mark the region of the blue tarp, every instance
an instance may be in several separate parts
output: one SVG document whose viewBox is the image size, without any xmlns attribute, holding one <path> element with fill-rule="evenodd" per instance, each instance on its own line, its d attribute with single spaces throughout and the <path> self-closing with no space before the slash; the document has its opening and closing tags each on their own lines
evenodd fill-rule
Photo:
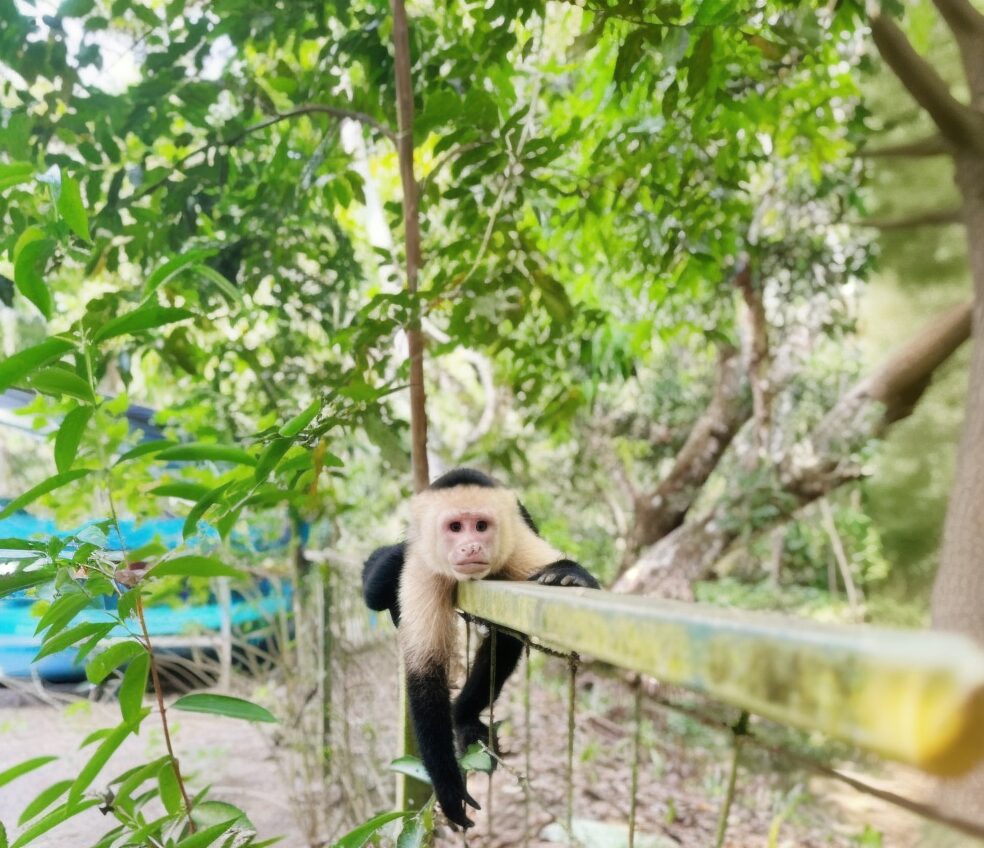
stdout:
<svg viewBox="0 0 984 848">
<path fill-rule="evenodd" d="M 35 633 L 38 619 L 31 611 L 36 601 L 22 592 L 0 600 L 0 674 L 12 677 L 30 677 L 33 671 L 45 679 L 61 681 L 82 679 L 85 671 L 74 662 L 76 650 L 70 649 L 53 654 L 33 665 L 32 661 L 41 646 L 41 639 Z M 162 604 L 145 609 L 146 620 L 151 637 L 193 635 L 219 631 L 223 613 L 215 599 L 211 597 L 208 602 L 177 605 Z M 156 540 L 171 550 L 184 543 L 182 532 L 184 521 L 179 518 L 159 518 L 140 522 L 121 519 L 120 524 L 126 549 L 132 550 Z M 289 602 L 289 595 L 269 593 L 269 585 L 260 584 L 258 597 L 246 598 L 233 593 L 230 615 L 233 628 L 246 629 L 267 622 Z M 87 526 L 98 522 L 92 521 L 70 531 L 60 531 L 53 521 L 21 511 L 6 519 L 0 520 L 0 537 L 25 539 L 75 535 Z M 278 537 L 251 531 L 250 538 L 232 538 L 233 546 L 245 550 L 267 550 L 284 546 L 290 541 L 290 531 L 286 530 Z M 106 598 L 80 613 L 73 623 L 111 621 L 115 598 Z M 214 529 L 203 523 L 199 526 L 198 542 L 218 537 Z M 109 537 L 108 550 L 120 550 L 119 539 L 114 528 Z M 108 636 L 123 638 L 133 635 L 127 630 L 118 626 Z"/>
<path fill-rule="evenodd" d="M 33 658 L 41 646 L 41 639 L 33 635 L 38 621 L 31 612 L 35 601 L 22 592 L 0 600 L 0 674 L 14 677 L 31 676 Z M 164 604 L 145 609 L 150 637 L 188 635 L 219 630 L 222 610 L 213 599 L 206 603 L 188 603 L 177 607 Z M 133 550 L 157 540 L 170 550 L 187 543 L 182 534 L 184 519 L 174 517 L 159 517 L 138 522 L 124 519 L 119 522 L 125 550 Z M 36 516 L 22 510 L 0 522 L 0 538 L 31 539 L 78 535 L 85 527 L 99 523 L 95 518 L 74 529 L 60 529 L 54 521 Z M 234 594 L 230 613 L 234 627 L 248 629 L 250 625 L 264 623 L 289 602 L 289 595 L 267 594 L 268 586 L 260 584 L 258 597 L 249 599 Z M 292 536 L 288 527 L 278 534 L 251 527 L 247 534 L 231 533 L 230 545 L 234 551 L 255 552 L 283 548 Z M 18 389 L 0 391 L 0 426 L 12 427 L 42 438 L 17 411 L 34 399 L 34 393 Z M 69 649 L 43 659 L 32 668 L 45 679 L 71 680 L 84 678 L 83 669 L 74 664 L 75 650 Z M 131 404 L 124 414 L 135 442 L 164 438 L 164 433 L 153 423 L 154 409 Z M 75 623 L 110 620 L 111 613 L 105 608 L 94 606 L 76 616 Z M 217 532 L 202 521 L 195 538 L 186 541 L 192 546 L 219 540 Z M 122 548 L 115 526 L 108 533 L 107 549 L 118 551 Z M 132 635 L 121 627 L 110 635 L 124 637 Z M 0 542 L 0 564 L 4 561 L 3 546 Z M 302 543 L 308 528 L 302 524 Z M 10 501 L 0 498 L 0 506 Z"/>
</svg>

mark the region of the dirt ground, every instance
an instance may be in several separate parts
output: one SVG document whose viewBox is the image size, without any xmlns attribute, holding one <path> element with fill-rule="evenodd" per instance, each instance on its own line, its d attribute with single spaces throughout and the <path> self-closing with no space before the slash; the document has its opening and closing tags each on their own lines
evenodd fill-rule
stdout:
<svg viewBox="0 0 984 848">
<path fill-rule="evenodd" d="M 392 656 L 386 655 L 381 666 L 360 656 L 344 670 L 345 685 L 334 686 L 336 715 L 350 718 L 332 725 L 340 755 L 325 787 L 307 785 L 297 766 L 298 741 L 280 730 L 207 715 L 172 712 L 175 748 L 194 790 L 211 784 L 211 797 L 245 808 L 262 838 L 280 835 L 285 848 L 311 848 L 329 845 L 349 827 L 392 805 L 392 776 L 385 768 L 395 746 L 395 687 L 379 681 L 392 679 Z M 441 828 L 436 844 L 441 847 L 506 848 L 528 844 L 534 848 L 570 844 L 563 829 L 567 808 L 567 684 L 562 661 L 546 658 L 533 663 L 536 684 L 530 691 L 531 724 L 526 728 L 522 671 L 508 685 L 494 718 L 506 720 L 499 733 L 505 764 L 494 773 L 491 797 L 487 775 L 471 775 L 470 791 L 484 806 L 467 838 Z M 810 777 L 758 750 L 744 749 L 725 844 L 731 848 L 945 848 L 966 844 L 949 834 L 933 838 L 918 817 L 831 780 Z M 637 848 L 712 847 L 731 762 L 726 737 L 648 703 L 643 710 L 637 793 Z M 617 845 L 629 816 L 635 727 L 632 696 L 624 685 L 583 673 L 578 677 L 572 803 L 575 834 L 586 847 Z M 76 774 L 90 749 L 80 754 L 78 744 L 93 730 L 118 723 L 118 707 L 50 692 L 42 698 L 0 689 L 0 769 L 41 754 L 62 754 L 62 758 L 0 788 L 0 818 L 14 839 L 21 810 L 45 787 Z M 116 823 L 93 808 L 32 843 L 40 848 L 88 848 Z M 100 789 L 112 775 L 162 754 L 164 748 L 158 726 L 149 720 L 141 736 L 128 739 L 93 788 Z M 925 794 L 927 784 L 912 772 L 887 766 L 874 775 L 857 771 L 854 775 L 912 798 Z M 518 776 L 528 767 L 524 750 L 528 731 L 530 740 L 528 800 Z"/>
<path fill-rule="evenodd" d="M 263 776 L 274 773 L 274 759 L 267 731 L 254 724 L 195 713 L 179 713 L 173 722 L 174 742 L 183 769 L 195 787 L 212 784 L 212 796 L 246 809 L 259 832 L 265 836 L 284 835 L 284 846 L 302 845 L 299 832 L 294 823 L 285 782 Z M 91 754 L 91 747 L 79 752 L 78 745 L 91 731 L 120 723 L 118 706 L 79 700 L 62 705 L 40 703 L 0 689 L 0 771 L 21 761 L 48 754 L 61 754 L 61 758 L 0 788 L 0 817 L 13 841 L 20 829 L 16 822 L 22 810 L 41 790 L 59 781 L 75 776 Z M 118 822 L 92 808 L 31 843 L 41 848 L 87 848 Z M 148 720 L 140 736 L 129 737 L 115 755 L 104 773 L 109 778 L 131 767 L 158 757 L 165 751 L 159 727 Z M 107 779 L 100 776 L 94 787 L 104 787 Z"/>
</svg>

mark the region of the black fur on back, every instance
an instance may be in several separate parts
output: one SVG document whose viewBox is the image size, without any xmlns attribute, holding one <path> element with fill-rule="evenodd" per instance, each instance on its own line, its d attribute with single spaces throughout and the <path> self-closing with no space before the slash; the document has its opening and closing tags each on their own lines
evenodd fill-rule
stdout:
<svg viewBox="0 0 984 848">
<path fill-rule="evenodd" d="M 496 488 L 499 484 L 489 476 L 475 469 L 463 468 L 457 468 L 446 473 L 431 483 L 429 488 L 437 490 L 454 488 L 461 486 L 474 486 L 492 488 Z"/>
</svg>

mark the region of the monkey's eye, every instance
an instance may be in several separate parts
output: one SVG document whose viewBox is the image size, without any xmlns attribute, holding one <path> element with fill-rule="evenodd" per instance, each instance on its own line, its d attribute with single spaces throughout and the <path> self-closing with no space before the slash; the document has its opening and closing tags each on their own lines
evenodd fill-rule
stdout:
<svg viewBox="0 0 984 848">
<path fill-rule="evenodd" d="M 483 532 L 488 529 L 488 522 L 483 520 L 479 520 L 476 524 L 476 528 L 478 532 Z"/>
<path fill-rule="evenodd" d="M 457 533 L 462 530 L 462 523 L 459 521 L 454 521 L 450 523 L 449 528 L 452 532 Z"/>
</svg>

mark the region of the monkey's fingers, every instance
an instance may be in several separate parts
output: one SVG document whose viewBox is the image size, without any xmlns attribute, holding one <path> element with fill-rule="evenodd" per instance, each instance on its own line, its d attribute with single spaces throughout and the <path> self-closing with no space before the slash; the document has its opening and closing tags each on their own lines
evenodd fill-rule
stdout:
<svg viewBox="0 0 984 848">
<path fill-rule="evenodd" d="M 481 810 L 480 804 L 465 790 L 464 797 L 464 801 L 476 810 Z"/>
</svg>

